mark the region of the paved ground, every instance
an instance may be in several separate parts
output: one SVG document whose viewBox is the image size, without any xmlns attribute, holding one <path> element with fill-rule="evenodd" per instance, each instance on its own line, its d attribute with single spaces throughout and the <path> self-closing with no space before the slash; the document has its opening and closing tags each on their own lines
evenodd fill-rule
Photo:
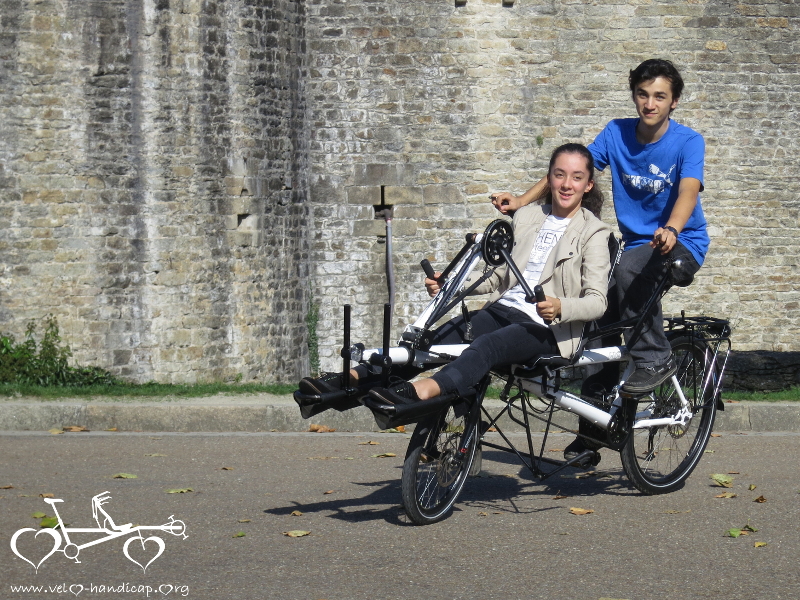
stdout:
<svg viewBox="0 0 800 600">
<path fill-rule="evenodd" d="M 228 434 L 37 433 L 5 432 L 0 439 L 0 598 L 146 598 L 333 600 L 397 598 L 626 600 L 699 599 L 795 599 L 800 596 L 798 516 L 800 512 L 800 434 L 725 433 L 710 440 L 709 451 L 683 489 L 665 496 L 643 497 L 628 486 L 614 454 L 606 451 L 599 469 L 608 474 L 578 479 L 576 470 L 543 483 L 534 482 L 507 454 L 485 452 L 483 477 L 470 479 L 455 512 L 443 522 L 423 528 L 409 525 L 399 505 L 400 469 L 408 437 L 400 434 L 320 434 L 298 433 Z M 90 497 L 107 490 L 113 498 L 104 507 L 118 524 L 160 525 L 171 515 L 186 522 L 187 540 L 161 532 L 165 551 L 144 571 L 124 554 L 144 565 L 158 552 L 157 542 L 125 546 L 125 536 L 82 550 L 79 565 L 57 552 L 35 569 L 10 551 L 10 537 L 21 528 L 38 527 L 33 512 L 54 513 L 39 495 L 53 493 L 63 518 L 72 528 L 93 526 Z M 25 532 L 16 547 L 36 563 L 53 545 L 52 537 Z M 708 474 L 734 472 L 731 490 L 714 487 Z M 723 535 L 726 530 L 748 524 L 758 531 L 734 539 Z M 12 591 L 11 585 L 46 586 L 40 591 Z M 309 536 L 292 538 L 282 534 L 292 530 L 311 531 Z M 570 513 L 571 506 L 595 512 L 581 516 Z M 734 499 L 715 498 L 725 490 L 737 494 Z M 169 494 L 166 489 L 192 488 L 192 492 Z M 117 473 L 136 474 L 136 479 L 112 478 Z M 552 443 L 563 446 L 569 439 L 558 435 Z M 94 534 L 72 534 L 80 543 Z M 375 457 L 388 451 L 397 457 Z"/>
</svg>

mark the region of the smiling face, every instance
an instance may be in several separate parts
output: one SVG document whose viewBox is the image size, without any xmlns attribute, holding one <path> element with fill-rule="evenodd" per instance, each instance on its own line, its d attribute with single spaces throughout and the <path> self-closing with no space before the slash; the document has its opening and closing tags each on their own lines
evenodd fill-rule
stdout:
<svg viewBox="0 0 800 600">
<path fill-rule="evenodd" d="M 663 133 L 667 130 L 670 113 L 677 107 L 678 99 L 674 97 L 670 80 L 664 77 L 655 77 L 657 78 L 640 82 L 633 91 L 633 98 L 640 121 L 640 126 L 652 133 Z"/>
<path fill-rule="evenodd" d="M 583 195 L 592 189 L 594 184 L 590 177 L 590 170 L 586 158 L 580 154 L 572 152 L 568 153 L 562 153 L 557 156 L 548 174 L 548 181 L 552 198 L 552 214 L 557 217 L 570 218 L 576 214 L 580 208 Z"/>
</svg>

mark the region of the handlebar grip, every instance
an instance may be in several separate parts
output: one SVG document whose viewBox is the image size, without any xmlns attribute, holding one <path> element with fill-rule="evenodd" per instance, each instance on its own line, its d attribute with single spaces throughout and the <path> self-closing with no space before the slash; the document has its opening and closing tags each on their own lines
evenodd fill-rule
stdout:
<svg viewBox="0 0 800 600">
<path fill-rule="evenodd" d="M 435 272 L 431 264 L 428 259 L 423 259 L 420 264 L 424 271 L 428 279 L 435 279 Z"/>
<path fill-rule="evenodd" d="M 537 302 L 542 302 L 546 300 L 546 296 L 541 285 L 536 285 L 533 290 Z"/>
</svg>

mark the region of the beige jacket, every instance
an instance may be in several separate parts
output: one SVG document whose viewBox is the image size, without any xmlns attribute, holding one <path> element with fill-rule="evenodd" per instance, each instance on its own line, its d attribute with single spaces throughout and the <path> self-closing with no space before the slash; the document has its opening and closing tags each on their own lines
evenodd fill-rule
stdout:
<svg viewBox="0 0 800 600">
<path fill-rule="evenodd" d="M 607 308 L 607 287 L 610 264 L 608 244 L 611 228 L 586 209 L 582 208 L 571 220 L 556 247 L 551 251 L 539 282 L 547 296 L 557 297 L 562 301 L 561 316 L 550 324 L 562 356 L 569 359 L 577 349 L 585 322 L 600 318 Z M 532 204 L 522 208 L 515 213 L 513 220 L 515 242 L 511 254 L 515 263 L 523 273 L 540 228 L 551 211 L 551 205 Z M 472 293 L 479 294 L 492 293 L 486 306 L 496 301 L 518 281 L 504 264 Z M 474 274 L 470 280 L 476 280 L 479 276 Z"/>
</svg>

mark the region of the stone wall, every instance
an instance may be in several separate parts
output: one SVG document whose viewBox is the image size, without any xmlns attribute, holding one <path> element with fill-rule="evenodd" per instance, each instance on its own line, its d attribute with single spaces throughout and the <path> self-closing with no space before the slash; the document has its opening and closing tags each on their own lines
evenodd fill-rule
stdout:
<svg viewBox="0 0 800 600">
<path fill-rule="evenodd" d="M 79 362 L 104 366 L 135 380 L 190 381 L 205 379 L 290 380 L 309 370 L 305 318 L 311 301 L 321 306 L 317 332 L 323 369 L 337 368 L 342 303 L 353 303 L 354 339 L 380 344 L 381 305 L 387 300 L 382 223 L 374 205 L 392 204 L 396 283 L 395 335 L 425 304 L 418 261 L 426 256 L 440 269 L 462 244 L 464 232 L 482 230 L 497 214 L 486 199 L 493 190 L 523 191 L 542 176 L 551 150 L 565 141 L 590 142 L 610 118 L 635 115 L 626 86 L 627 71 L 647 57 L 670 57 L 683 72 L 688 86 L 674 117 L 704 134 L 708 146 L 703 204 L 711 225 L 712 249 L 692 288 L 670 292 L 665 309 L 732 317 L 735 350 L 751 352 L 796 352 L 800 302 L 797 241 L 800 227 L 800 179 L 794 175 L 800 134 L 795 102 L 800 81 L 797 1 L 756 2 L 619 0 L 613 2 L 494 0 L 0 0 L 0 321 L 3 331 L 22 333 L 26 320 L 54 312 Z"/>
<path fill-rule="evenodd" d="M 394 205 L 394 241 L 398 291 L 396 329 L 420 312 L 425 300 L 418 261 L 427 256 L 440 269 L 461 245 L 465 231 L 480 231 L 497 215 L 486 200 L 490 191 L 524 191 L 544 174 L 551 150 L 565 141 L 590 142 L 610 118 L 635 116 L 627 86 L 627 72 L 645 58 L 666 57 L 678 64 L 688 85 L 674 118 L 704 134 L 708 147 L 703 205 L 711 226 L 712 246 L 706 263 L 689 289 L 671 291 L 664 311 L 731 317 L 735 324 L 734 349 L 741 351 L 797 352 L 800 315 L 800 273 L 797 238 L 800 233 L 800 178 L 794 176 L 800 142 L 800 126 L 794 101 L 799 83 L 798 2 L 727 2 L 704 0 L 683 3 L 633 0 L 597 3 L 580 1 L 504 2 L 500 0 L 353 2 L 323 0 L 308 3 L 311 196 L 314 222 L 315 296 L 325 307 L 321 328 L 323 367 L 336 368 L 341 303 L 353 302 L 354 323 L 368 343 L 380 344 L 380 305 L 387 300 L 380 221 L 372 220 L 382 185 L 386 203 Z M 603 175 L 599 183 L 610 192 L 610 179 Z M 613 221 L 611 205 L 604 213 Z"/>
<path fill-rule="evenodd" d="M 26 320 L 54 313 L 79 363 L 103 366 L 128 379 L 179 382 L 241 378 L 246 380 L 291 377 L 307 369 L 304 316 L 307 308 L 307 158 L 303 116 L 305 111 L 303 90 L 304 16 L 301 1 L 108 0 L 1 1 L 0 78 L 0 277 L 0 320 L 3 331 L 23 332 Z"/>
</svg>

